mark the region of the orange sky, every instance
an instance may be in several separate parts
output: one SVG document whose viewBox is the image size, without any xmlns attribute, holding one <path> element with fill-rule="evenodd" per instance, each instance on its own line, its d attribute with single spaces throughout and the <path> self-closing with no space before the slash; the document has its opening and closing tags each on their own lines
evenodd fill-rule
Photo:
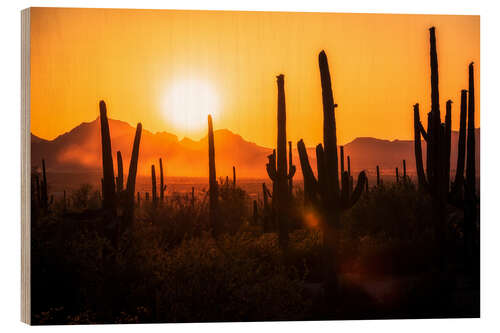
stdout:
<svg viewBox="0 0 500 333">
<path fill-rule="evenodd" d="M 328 56 L 337 108 L 337 134 L 342 145 L 361 135 L 389 139 L 412 139 L 412 104 L 420 102 L 422 115 L 430 109 L 430 83 L 428 27 L 436 26 L 442 110 L 447 99 L 453 99 L 453 129 L 458 126 L 460 89 L 467 89 L 467 66 L 470 61 L 476 62 L 476 126 L 479 127 L 479 38 L 480 16 L 407 15 L 193 11 L 34 8 L 31 15 L 31 129 L 34 134 L 47 139 L 52 139 L 83 122 L 95 119 L 98 114 L 98 100 L 103 99 L 108 103 L 108 116 L 134 125 L 140 121 L 145 128 L 154 132 L 165 131 L 197 139 L 205 135 L 206 115 L 196 116 L 204 126 L 200 129 L 180 125 L 172 121 L 183 111 L 173 110 L 169 98 L 170 87 L 180 87 L 182 82 L 205 82 L 217 100 L 213 127 L 228 129 L 241 135 L 246 139 L 268 147 L 274 146 L 276 141 L 276 74 L 285 73 L 288 139 L 295 142 L 302 137 L 309 147 L 322 141 L 322 117 L 321 94 L 317 56 L 323 48 Z"/>
</svg>

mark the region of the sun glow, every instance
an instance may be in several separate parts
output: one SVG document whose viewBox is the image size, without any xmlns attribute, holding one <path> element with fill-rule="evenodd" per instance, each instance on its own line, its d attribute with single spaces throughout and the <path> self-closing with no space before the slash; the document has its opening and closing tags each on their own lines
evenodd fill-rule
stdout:
<svg viewBox="0 0 500 333">
<path fill-rule="evenodd" d="M 207 115 L 211 114 L 213 118 L 216 115 L 218 107 L 218 96 L 213 86 L 210 82 L 199 79 L 182 79 L 173 81 L 167 91 L 165 102 L 165 115 L 167 119 L 178 131 L 184 135 L 188 135 L 199 134 L 207 125 Z"/>
</svg>

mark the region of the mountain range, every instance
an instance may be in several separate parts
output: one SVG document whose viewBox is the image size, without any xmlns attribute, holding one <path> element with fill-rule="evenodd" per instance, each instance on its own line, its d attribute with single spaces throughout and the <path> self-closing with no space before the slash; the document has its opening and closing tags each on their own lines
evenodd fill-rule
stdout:
<svg viewBox="0 0 500 333">
<path fill-rule="evenodd" d="M 100 118 L 83 123 L 52 140 L 45 140 L 31 133 L 31 161 L 33 167 L 40 166 L 42 158 L 46 160 L 46 167 L 49 172 L 69 173 L 95 171 L 100 173 L 102 166 L 101 161 Z M 158 166 L 158 158 L 162 158 L 165 171 L 168 176 L 189 177 L 205 177 L 208 173 L 208 143 L 207 136 L 197 141 L 186 138 L 179 140 L 177 136 L 166 132 L 153 133 L 143 128 L 141 140 L 139 160 L 139 174 L 150 175 L 152 163 Z M 413 140 L 395 140 L 391 141 L 368 137 L 359 137 L 344 145 L 345 155 L 350 155 L 352 171 L 367 170 L 371 175 L 378 164 L 384 174 L 394 173 L 396 167 L 402 168 L 402 160 L 406 160 L 408 174 L 414 173 L 415 168 Z M 272 153 L 272 149 L 257 145 L 226 129 L 214 131 L 217 175 L 222 176 L 231 175 L 233 164 L 236 168 L 238 177 L 247 178 L 267 178 L 265 167 L 267 156 Z M 109 119 L 112 147 L 115 157 L 117 150 L 121 151 L 124 162 L 124 172 L 127 173 L 135 131 L 134 127 L 123 121 Z M 456 165 L 458 132 L 452 132 L 452 141 L 451 164 L 453 170 Z M 309 159 L 314 170 L 316 166 L 314 142 L 305 142 L 308 147 Z M 480 129 L 476 129 L 476 160 L 478 173 L 479 165 Z M 293 162 L 297 167 L 297 177 L 301 179 L 300 164 L 296 148 L 293 148 Z M 425 159 L 425 142 L 423 142 L 424 157 Z"/>
</svg>

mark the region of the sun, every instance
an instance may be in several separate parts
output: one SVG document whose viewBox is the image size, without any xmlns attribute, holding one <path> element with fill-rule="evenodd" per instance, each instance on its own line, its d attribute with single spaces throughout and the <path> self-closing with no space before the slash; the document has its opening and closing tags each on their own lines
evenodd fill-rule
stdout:
<svg viewBox="0 0 500 333">
<path fill-rule="evenodd" d="M 201 79 L 182 79 L 173 81 L 168 88 L 165 98 L 165 115 L 167 120 L 172 126 L 176 128 L 179 133 L 185 135 L 195 135 L 200 133 L 207 125 L 207 115 L 215 116 L 219 106 L 217 93 L 214 87 L 209 81 Z"/>
</svg>

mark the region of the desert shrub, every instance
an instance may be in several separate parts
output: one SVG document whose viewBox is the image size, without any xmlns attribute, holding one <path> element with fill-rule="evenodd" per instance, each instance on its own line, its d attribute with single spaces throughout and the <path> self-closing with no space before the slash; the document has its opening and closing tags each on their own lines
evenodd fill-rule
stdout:
<svg viewBox="0 0 500 333">
<path fill-rule="evenodd" d="M 100 203 L 98 191 L 93 191 L 91 184 L 82 184 L 80 187 L 72 192 L 70 200 L 72 209 L 81 211 L 87 209 L 97 209 L 101 207 L 101 203 Z"/>
<path fill-rule="evenodd" d="M 248 205 L 248 196 L 244 190 L 237 186 L 234 187 L 232 183 L 224 182 L 219 185 L 219 198 L 218 221 L 220 224 L 222 230 L 226 232 L 233 233 L 237 232 L 244 224 L 249 222 L 248 217 L 252 214 L 249 214 L 250 208 Z"/>
<path fill-rule="evenodd" d="M 374 187 L 367 193 L 364 193 L 360 199 L 351 210 L 347 211 L 343 219 L 343 229 L 347 231 L 352 237 L 361 237 L 369 235 L 382 235 L 387 238 L 403 238 L 410 239 L 420 236 L 429 232 L 432 228 L 431 211 L 431 203 L 430 199 L 426 194 L 419 191 L 414 184 L 409 181 Z"/>
<path fill-rule="evenodd" d="M 233 236 L 225 235 L 220 241 L 225 251 L 221 251 L 210 236 L 183 242 L 179 247 L 170 252 L 165 252 L 155 261 L 153 273 L 158 279 L 159 287 L 157 291 L 162 301 L 158 306 L 164 320 L 175 322 L 196 321 L 215 321 L 284 320 L 294 318 L 298 319 L 306 313 L 308 304 L 301 291 L 301 279 L 298 274 L 288 271 L 279 262 L 279 252 L 276 238 L 266 235 L 256 238 L 248 234 L 238 234 Z"/>
</svg>

